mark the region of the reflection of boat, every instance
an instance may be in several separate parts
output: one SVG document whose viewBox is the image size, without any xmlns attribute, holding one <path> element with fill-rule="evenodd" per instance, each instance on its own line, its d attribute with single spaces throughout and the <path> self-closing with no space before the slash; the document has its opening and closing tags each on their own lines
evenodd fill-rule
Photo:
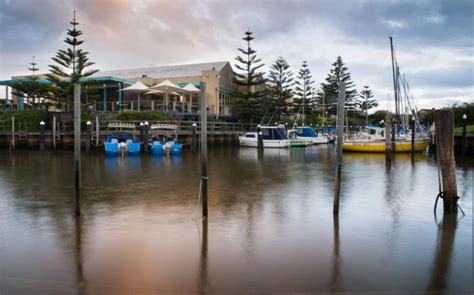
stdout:
<svg viewBox="0 0 474 295">
<path fill-rule="evenodd" d="M 166 153 L 173 155 L 180 154 L 182 150 L 182 144 L 176 143 L 177 135 L 177 126 L 172 124 L 153 124 L 150 128 L 152 132 L 159 133 L 159 135 L 152 136 L 151 140 L 149 142 L 150 149 L 152 154 L 158 155 L 162 155 Z"/>
<path fill-rule="evenodd" d="M 301 127 L 296 127 L 296 129 L 292 129 L 288 130 L 288 137 L 292 140 L 301 140 L 308 144 L 306 145 L 313 144 L 324 144 L 328 143 L 328 137 L 323 135 L 318 135 L 314 130 L 312 127 L 304 126 L 299 126 Z"/>
<path fill-rule="evenodd" d="M 136 154 L 140 153 L 140 143 L 136 141 L 135 137 L 131 134 L 125 133 L 109 133 L 106 138 L 105 143 L 105 150 L 106 154 L 115 154 L 115 155 L 128 153 L 129 154 Z"/>
<path fill-rule="evenodd" d="M 290 141 L 287 136 L 284 130 L 281 126 L 262 126 L 261 130 L 263 137 L 263 148 L 285 148 L 290 146 Z M 241 146 L 248 147 L 258 147 L 258 139 L 257 132 L 247 132 L 243 136 L 239 136 L 239 142 Z"/>
</svg>

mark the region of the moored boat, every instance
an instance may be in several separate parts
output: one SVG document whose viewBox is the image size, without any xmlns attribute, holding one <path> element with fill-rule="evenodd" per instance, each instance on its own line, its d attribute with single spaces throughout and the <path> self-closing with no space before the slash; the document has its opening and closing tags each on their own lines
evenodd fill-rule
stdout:
<svg viewBox="0 0 474 295">
<path fill-rule="evenodd" d="M 280 126 L 262 126 L 261 130 L 263 137 L 263 148 L 286 148 L 290 146 L 290 141 L 284 130 L 284 128 Z M 240 146 L 249 147 L 258 147 L 258 136 L 257 132 L 248 132 L 239 137 Z"/>
<path fill-rule="evenodd" d="M 153 136 L 149 143 L 151 153 L 155 155 L 160 155 L 167 154 L 176 155 L 181 154 L 182 148 L 182 144 L 177 142 L 177 126 L 172 124 L 153 124 L 150 128 L 152 132 L 156 133 L 160 133 L 160 135 Z"/>
</svg>

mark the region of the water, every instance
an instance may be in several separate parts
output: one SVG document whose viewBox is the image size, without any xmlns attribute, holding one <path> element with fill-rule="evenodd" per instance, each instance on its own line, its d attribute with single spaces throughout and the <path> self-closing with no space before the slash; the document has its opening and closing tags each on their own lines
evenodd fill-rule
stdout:
<svg viewBox="0 0 474 295">
<path fill-rule="evenodd" d="M 436 220 L 432 210 L 438 187 L 436 164 L 430 156 L 418 155 L 413 165 L 408 155 L 398 155 L 391 168 L 385 167 L 384 155 L 344 154 L 340 217 L 334 220 L 332 212 L 335 152 L 332 147 L 319 146 L 305 149 L 267 150 L 260 161 L 256 149 L 221 147 L 212 147 L 209 152 L 209 222 L 201 222 L 196 205 L 199 186 L 200 164 L 198 156 L 189 150 L 179 157 L 142 157 L 107 158 L 101 153 L 84 154 L 82 164 L 83 219 L 76 221 L 73 217 L 73 155 L 72 151 L 56 152 L 18 151 L 12 156 L 7 150 L 0 151 L 0 294 L 81 294 L 98 293 L 113 294 L 200 293 L 204 291 L 219 293 L 322 292 L 418 292 L 442 290 L 472 294 L 472 204 L 474 164 L 472 160 L 457 168 L 458 187 L 466 217 L 444 218 L 440 209 Z"/>
</svg>

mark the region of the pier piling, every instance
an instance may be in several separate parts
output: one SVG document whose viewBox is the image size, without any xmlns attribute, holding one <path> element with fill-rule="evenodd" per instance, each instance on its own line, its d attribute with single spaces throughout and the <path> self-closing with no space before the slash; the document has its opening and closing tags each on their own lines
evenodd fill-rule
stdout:
<svg viewBox="0 0 474 295">
<path fill-rule="evenodd" d="M 258 153 L 261 154 L 263 153 L 263 147 L 264 149 L 263 140 L 263 133 L 261 132 L 261 128 L 260 123 L 257 127 L 257 143 Z"/>
<path fill-rule="evenodd" d="M 99 118 L 100 117 L 96 116 L 96 147 L 100 146 L 99 145 L 100 135 L 99 133 L 100 131 Z"/>
<path fill-rule="evenodd" d="M 198 124 L 194 123 L 192 125 L 192 143 L 191 148 L 194 150 L 196 150 L 197 146 L 197 125 Z"/>
<path fill-rule="evenodd" d="M 336 152 L 337 154 L 336 159 L 337 165 L 335 186 L 334 195 L 333 214 L 338 215 L 339 210 L 340 188 L 341 182 L 342 160 L 342 150 L 344 138 L 344 126 L 345 104 L 345 83 L 341 82 L 339 86 L 338 102 L 337 117 L 337 141 Z"/>
<path fill-rule="evenodd" d="M 467 115 L 465 114 L 463 114 L 462 121 L 462 138 L 461 149 L 462 159 L 464 159 L 466 153 L 467 145 Z"/>
<path fill-rule="evenodd" d="M 81 85 L 77 83 L 74 86 L 74 160 L 75 198 L 75 215 L 80 217 L 81 213 L 80 189 L 81 167 L 81 108 L 81 100 L 80 102 L 81 94 Z"/>
<path fill-rule="evenodd" d="M 415 117 L 412 117 L 411 127 L 412 131 L 411 138 L 411 156 L 412 160 L 414 160 L 415 152 L 415 143 L 416 125 Z"/>
<path fill-rule="evenodd" d="M 386 161 L 387 163 L 391 162 L 392 154 L 392 115 L 388 112 L 385 119 L 385 151 Z"/>
<path fill-rule="evenodd" d="M 40 151 L 44 151 L 45 145 L 45 123 L 46 122 L 42 121 L 40 123 Z"/>
<path fill-rule="evenodd" d="M 436 148 L 438 167 L 440 175 L 440 181 L 441 197 L 443 198 L 444 212 L 455 212 L 457 209 L 457 201 L 458 199 L 456 182 L 454 148 L 454 116 L 452 110 L 436 110 L 435 113 L 436 137 Z"/>
<path fill-rule="evenodd" d="M 56 120 L 56 116 L 53 116 L 53 148 L 56 149 L 56 125 L 57 127 Z"/>
<path fill-rule="evenodd" d="M 142 144 L 144 144 L 144 123 L 142 122 L 140 122 L 139 127 L 140 134 L 139 136 L 141 145 Z"/>
<path fill-rule="evenodd" d="M 205 89 L 206 85 L 203 81 L 200 88 L 201 92 L 201 100 L 200 104 L 201 112 L 201 162 L 202 166 L 201 173 L 201 184 L 202 206 L 202 212 L 203 218 L 208 218 L 208 170 L 207 135 L 207 109 L 206 94 Z"/>
<path fill-rule="evenodd" d="M 86 124 L 86 151 L 89 152 L 90 150 L 91 145 L 92 129 L 92 125 L 91 121 L 87 121 Z"/>
<path fill-rule="evenodd" d="M 11 120 L 12 122 L 11 140 L 11 150 L 14 151 L 15 149 L 15 118 L 12 116 Z"/>
<path fill-rule="evenodd" d="M 148 147 L 149 127 L 150 129 L 149 122 L 147 121 L 145 121 L 144 126 L 144 152 L 147 153 L 148 153 Z"/>
</svg>

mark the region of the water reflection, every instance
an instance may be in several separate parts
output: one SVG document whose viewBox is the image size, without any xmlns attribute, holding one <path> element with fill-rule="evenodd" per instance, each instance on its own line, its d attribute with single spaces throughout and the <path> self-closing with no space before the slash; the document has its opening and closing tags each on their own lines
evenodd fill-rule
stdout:
<svg viewBox="0 0 474 295">
<path fill-rule="evenodd" d="M 86 282 L 84 277 L 83 262 L 83 242 L 82 233 L 83 221 L 81 217 L 76 217 L 75 220 L 75 252 L 73 256 L 75 258 L 76 288 L 79 294 L 87 294 L 86 289 Z"/>
<path fill-rule="evenodd" d="M 332 267 L 330 285 L 330 290 L 334 292 L 337 291 L 343 290 L 341 283 L 340 264 L 341 266 L 340 251 L 339 228 L 339 216 L 334 214 L 333 217 L 333 242 Z"/>
</svg>

